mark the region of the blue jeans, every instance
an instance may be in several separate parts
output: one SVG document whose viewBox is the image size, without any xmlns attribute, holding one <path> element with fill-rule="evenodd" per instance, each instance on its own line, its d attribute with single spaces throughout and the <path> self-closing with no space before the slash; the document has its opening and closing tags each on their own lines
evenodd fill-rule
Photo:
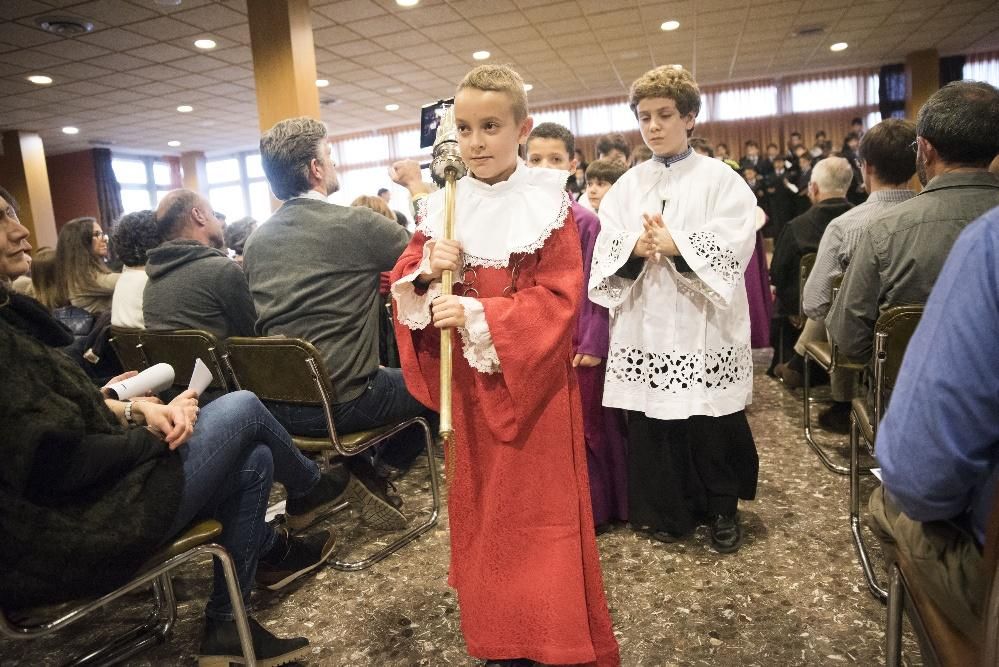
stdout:
<svg viewBox="0 0 999 667">
<path fill-rule="evenodd" d="M 407 390 L 401 369 L 381 367 L 370 379 L 363 393 L 356 398 L 333 406 L 333 420 L 338 433 L 344 434 L 368 429 L 419 416 L 426 417 L 435 431 L 439 416 L 414 398 Z M 275 417 L 289 432 L 306 437 L 324 437 L 329 434 L 324 409 L 320 406 L 268 402 L 267 407 Z M 397 435 L 397 440 L 390 448 L 406 449 L 410 439 L 418 452 L 422 447 L 422 433 L 413 428 Z"/>
<path fill-rule="evenodd" d="M 273 479 L 285 486 L 289 498 L 301 497 L 313 488 L 320 478 L 319 467 L 300 453 L 285 430 L 251 392 L 239 391 L 222 396 L 202 409 L 193 436 L 178 449 L 183 464 L 184 484 L 179 508 L 169 534 L 177 535 L 196 519 L 213 518 L 222 522 L 223 530 L 219 543 L 226 548 L 234 560 L 244 603 L 249 600 L 259 555 L 267 553 L 277 537 L 264 519 Z M 206 615 L 219 620 L 232 620 L 232 608 L 220 564 L 215 562 L 213 588 L 206 610 Z"/>
</svg>

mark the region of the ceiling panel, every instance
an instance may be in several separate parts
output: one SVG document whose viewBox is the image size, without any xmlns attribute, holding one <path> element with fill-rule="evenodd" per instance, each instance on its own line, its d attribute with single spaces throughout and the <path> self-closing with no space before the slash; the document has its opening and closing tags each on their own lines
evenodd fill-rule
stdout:
<svg viewBox="0 0 999 667">
<path fill-rule="evenodd" d="M 483 48 L 492 52 L 491 62 L 510 62 L 534 85 L 531 104 L 624 95 L 632 79 L 653 65 L 679 63 L 693 69 L 702 85 L 812 71 L 900 62 L 908 52 L 933 47 L 945 54 L 999 49 L 999 4 L 993 0 L 868 0 L 703 0 L 667 3 L 657 0 L 423 0 L 414 8 L 401 8 L 392 0 L 311 0 L 318 75 L 332 81 L 318 96 L 340 101 L 322 108 L 334 132 L 354 133 L 412 122 L 421 103 L 448 94 L 474 62 L 470 53 Z M 99 138 L 113 141 L 116 149 L 168 151 L 166 139 L 182 140 L 183 150 L 226 151 L 254 146 L 259 136 L 245 0 L 182 0 L 179 6 L 159 6 L 148 0 L 0 0 L 0 80 L 5 88 L 0 110 L 0 129 L 31 126 L 40 131 L 50 152 L 78 149 Z M 60 38 L 37 29 L 34 19 L 52 13 L 72 14 L 94 22 L 95 32 L 75 38 Z M 42 69 L 56 81 L 48 88 L 33 87 L 23 77 Z M 821 25 L 825 33 L 812 37 L 792 38 L 795 27 Z M 211 35 L 219 47 L 207 53 L 193 48 L 193 39 Z M 681 29 L 666 34 L 657 27 L 667 18 L 681 21 Z M 58 128 L 71 123 L 81 127 L 80 136 L 63 135 Z M 846 40 L 851 48 L 838 54 L 828 51 L 829 44 Z M 185 102 L 196 107 L 192 114 L 179 114 L 174 109 Z M 397 113 L 383 111 L 389 101 L 403 106 Z"/>
</svg>

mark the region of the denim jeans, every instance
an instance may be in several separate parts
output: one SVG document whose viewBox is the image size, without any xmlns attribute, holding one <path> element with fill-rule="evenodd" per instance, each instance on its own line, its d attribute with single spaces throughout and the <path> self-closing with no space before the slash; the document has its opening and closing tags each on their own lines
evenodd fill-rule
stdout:
<svg viewBox="0 0 999 667">
<path fill-rule="evenodd" d="M 292 443 L 287 431 L 276 421 L 254 394 L 243 390 L 222 396 L 202 409 L 192 437 L 178 449 L 183 464 L 184 482 L 180 505 L 170 532 L 171 536 L 179 533 L 196 519 L 213 518 L 222 522 L 223 530 L 219 543 L 226 548 L 234 560 L 244 602 L 248 601 L 253 584 L 258 558 L 274 544 L 275 534 L 264 521 L 272 480 L 283 484 L 290 498 L 301 497 L 313 488 L 320 478 L 319 466 L 302 455 Z M 232 609 L 220 564 L 215 562 L 213 588 L 206 610 L 206 615 L 219 620 L 232 620 Z"/>
<path fill-rule="evenodd" d="M 415 399 L 407 390 L 401 369 L 381 367 L 371 378 L 363 393 L 356 398 L 333 406 L 333 419 L 337 431 L 344 434 L 368 429 L 398 421 L 421 416 L 428 419 L 432 430 L 436 430 L 438 415 Z M 266 403 L 267 407 L 281 424 L 291 433 L 307 437 L 323 437 L 329 434 L 324 410 L 321 406 L 301 405 L 282 403 Z M 418 453 L 422 448 L 422 435 L 414 429 L 396 435 L 396 442 L 384 449 L 411 449 L 410 444 Z M 392 457 L 383 455 L 387 460 Z"/>
</svg>

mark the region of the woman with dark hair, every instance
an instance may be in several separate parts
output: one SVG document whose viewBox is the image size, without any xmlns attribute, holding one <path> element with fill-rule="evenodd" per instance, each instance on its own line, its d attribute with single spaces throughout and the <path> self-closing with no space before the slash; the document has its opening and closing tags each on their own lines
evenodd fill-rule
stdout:
<svg viewBox="0 0 999 667">
<path fill-rule="evenodd" d="M 234 261 L 242 267 L 243 262 L 243 252 L 245 244 L 257 226 L 257 221 L 251 217 L 244 217 L 226 225 L 224 232 L 224 241 L 227 248 L 232 251 Z"/>
<path fill-rule="evenodd" d="M 111 241 L 116 255 L 124 265 L 121 276 L 114 288 L 111 309 L 111 324 L 115 326 L 140 329 L 144 328 L 143 309 L 143 294 L 148 278 L 145 269 L 147 258 L 147 251 L 159 245 L 161 239 L 154 212 L 150 210 L 144 210 L 123 215 L 115 224 Z"/>
<path fill-rule="evenodd" d="M 106 234 L 93 217 L 81 217 L 69 221 L 60 229 L 56 251 L 57 259 L 57 274 L 61 288 L 65 290 L 69 303 L 92 314 L 110 310 L 113 292 L 120 274 L 111 273 L 105 263 L 108 247 Z"/>
<path fill-rule="evenodd" d="M 103 594 L 127 582 L 154 553 L 198 518 L 217 518 L 224 526 L 219 541 L 234 559 L 244 602 L 255 584 L 277 590 L 322 565 L 334 551 L 335 537 L 327 530 L 292 537 L 288 529 L 305 529 L 315 518 L 345 501 L 357 504 L 383 502 L 339 465 L 324 473 L 296 449 L 289 436 L 251 392 L 228 393 L 200 410 L 195 392 L 184 392 L 167 406 L 154 400 L 118 401 L 107 398 L 58 347 L 68 344 L 71 335 L 33 299 L 10 291 L 10 280 L 28 271 L 28 230 L 20 224 L 12 199 L 0 188 L 0 367 L 0 422 L 3 426 L 0 477 L 0 608 L 8 611 Z M 198 656 L 204 665 L 243 662 L 231 602 L 220 568 L 217 564 Z M 259 664 L 282 665 L 309 652 L 306 638 L 280 639 L 250 618 L 251 633 Z M 287 528 L 265 523 L 265 511 L 273 479 L 283 484 L 287 492 Z"/>
</svg>

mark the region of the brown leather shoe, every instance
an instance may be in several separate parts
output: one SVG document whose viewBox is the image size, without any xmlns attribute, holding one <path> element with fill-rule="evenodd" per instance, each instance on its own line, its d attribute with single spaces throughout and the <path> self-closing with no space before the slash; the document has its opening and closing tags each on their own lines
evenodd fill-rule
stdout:
<svg viewBox="0 0 999 667">
<path fill-rule="evenodd" d="M 776 374 L 789 389 L 795 389 L 801 387 L 803 384 L 803 378 L 802 374 L 789 368 L 785 362 L 777 365 L 775 369 Z"/>
</svg>

